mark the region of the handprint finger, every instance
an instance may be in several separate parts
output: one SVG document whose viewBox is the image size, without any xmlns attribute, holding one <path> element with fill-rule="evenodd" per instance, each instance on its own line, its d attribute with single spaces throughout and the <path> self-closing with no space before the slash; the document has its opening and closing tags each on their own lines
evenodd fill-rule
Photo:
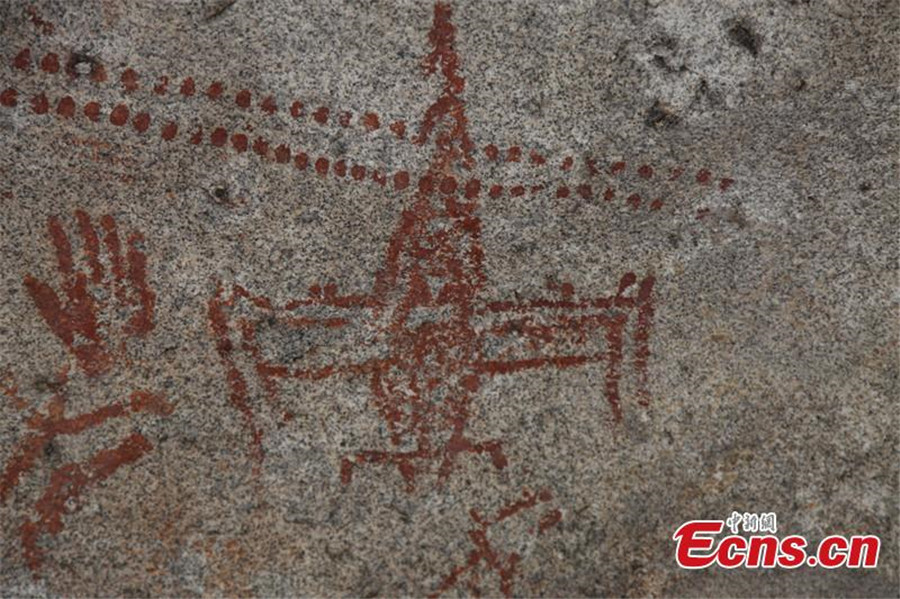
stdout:
<svg viewBox="0 0 900 599">
<path fill-rule="evenodd" d="M 147 283 L 147 261 L 146 256 L 137 245 L 143 243 L 143 236 L 139 233 L 132 233 L 128 239 L 127 261 L 128 265 L 128 279 L 136 296 L 135 301 L 139 309 L 133 314 L 128 323 L 126 331 L 130 335 L 143 336 L 149 333 L 154 326 L 153 319 L 156 297 L 155 293 L 151 290 Z"/>
<path fill-rule="evenodd" d="M 87 284 L 87 277 L 80 272 L 75 275 L 72 288 L 71 300 L 69 306 L 69 316 L 74 330 L 90 341 L 101 343 L 103 338 L 99 335 L 94 298 L 88 293 Z"/>
<path fill-rule="evenodd" d="M 68 294 L 71 283 L 71 279 L 74 271 L 71 246 L 67 235 L 61 223 L 57 217 L 53 216 L 48 218 L 48 231 L 56 251 L 58 264 L 58 268 L 63 277 L 63 285 L 64 289 Z"/>
<path fill-rule="evenodd" d="M 37 309 L 54 334 L 62 340 L 64 344 L 71 347 L 74 340 L 73 329 L 71 320 L 61 304 L 55 291 L 47 284 L 27 274 L 24 280 L 24 284 Z"/>
<path fill-rule="evenodd" d="M 115 294 L 118 300 L 124 305 L 127 301 L 123 282 L 125 275 L 124 265 L 121 252 L 121 245 L 115 221 L 110 215 L 104 215 L 101 219 L 101 225 L 105 232 L 103 241 L 109 255 L 112 273 L 114 278 Z"/>
<path fill-rule="evenodd" d="M 97 232 L 91 223 L 89 215 L 84 210 L 76 210 L 75 213 L 84 245 L 83 249 L 86 261 L 91 270 L 91 281 L 97 285 L 102 281 L 103 273 L 103 267 L 99 259 L 100 242 Z"/>
</svg>

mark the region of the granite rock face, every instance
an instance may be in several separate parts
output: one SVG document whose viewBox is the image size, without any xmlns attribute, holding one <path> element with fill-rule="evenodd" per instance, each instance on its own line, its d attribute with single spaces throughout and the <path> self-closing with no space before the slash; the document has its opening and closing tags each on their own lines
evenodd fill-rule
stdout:
<svg viewBox="0 0 900 599">
<path fill-rule="evenodd" d="M 842 0 L 542 2 L 311 2 L 231 0 L 165 2 L 5 2 L 0 9 L 0 391 L 0 593 L 4 596 L 398 596 L 402 595 L 647 596 L 898 596 L 898 63 L 899 4 Z M 734 512 L 777 513 L 778 535 L 879 535 L 883 549 L 875 569 L 682 570 L 675 564 L 674 530 L 690 519 L 724 519 Z"/>
</svg>

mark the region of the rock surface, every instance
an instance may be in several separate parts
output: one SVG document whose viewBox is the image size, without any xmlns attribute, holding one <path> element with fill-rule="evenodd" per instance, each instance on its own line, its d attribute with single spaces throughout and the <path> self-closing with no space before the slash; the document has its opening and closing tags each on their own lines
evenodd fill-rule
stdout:
<svg viewBox="0 0 900 599">
<path fill-rule="evenodd" d="M 841 0 L 541 2 L 310 2 L 231 0 L 172 2 L 5 2 L 0 9 L 0 296 L 0 596 L 384 596 L 446 594 L 592 596 L 898 596 L 898 100 L 898 3 Z M 776 512 L 780 535 L 875 534 L 883 540 L 878 568 L 683 571 L 675 565 L 673 531 L 686 520 L 725 518 L 733 512 Z"/>
</svg>

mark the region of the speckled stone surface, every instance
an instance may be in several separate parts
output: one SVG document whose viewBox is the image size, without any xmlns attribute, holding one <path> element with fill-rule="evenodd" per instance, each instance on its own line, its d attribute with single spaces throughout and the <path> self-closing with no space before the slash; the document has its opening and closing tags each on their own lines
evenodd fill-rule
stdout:
<svg viewBox="0 0 900 599">
<path fill-rule="evenodd" d="M 0 5 L 0 568 L 1 596 L 498 596 L 898 596 L 898 587 L 898 71 L 900 8 L 891 0 L 472 2 L 300 2 L 265 0 L 12 2 Z M 679 570 L 673 532 L 688 519 L 724 519 L 733 512 L 776 512 L 780 535 L 875 534 L 884 542 L 876 569 Z"/>
</svg>

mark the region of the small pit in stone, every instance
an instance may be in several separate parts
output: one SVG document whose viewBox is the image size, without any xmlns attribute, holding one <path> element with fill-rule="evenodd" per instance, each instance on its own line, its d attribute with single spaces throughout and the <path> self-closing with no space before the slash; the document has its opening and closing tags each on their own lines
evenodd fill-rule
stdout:
<svg viewBox="0 0 900 599">
<path fill-rule="evenodd" d="M 754 57 L 758 55 L 761 45 L 761 39 L 749 22 L 745 20 L 739 20 L 728 24 L 728 38 L 735 44 L 745 49 Z"/>
<path fill-rule="evenodd" d="M 649 127 L 662 129 L 672 126 L 678 122 L 678 118 L 673 108 L 661 100 L 657 99 L 653 105 L 648 109 L 645 118 L 645 124 Z"/>
</svg>

